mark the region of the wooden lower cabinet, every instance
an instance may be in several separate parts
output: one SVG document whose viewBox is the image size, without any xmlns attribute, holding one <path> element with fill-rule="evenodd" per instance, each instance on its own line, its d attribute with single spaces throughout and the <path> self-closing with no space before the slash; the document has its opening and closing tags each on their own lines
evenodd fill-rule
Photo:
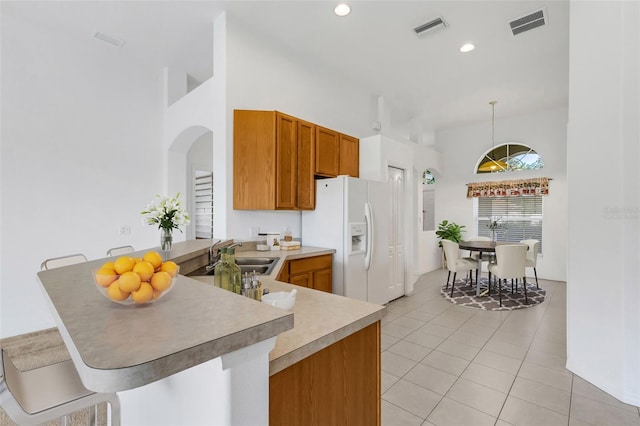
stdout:
<svg viewBox="0 0 640 426">
<path fill-rule="evenodd" d="M 330 346 L 271 376 L 269 382 L 269 424 L 283 426 L 359 425 L 368 426 L 381 424 L 381 380 L 380 341 L 380 321 L 377 322 L 335 343 Z"/>
<path fill-rule="evenodd" d="M 332 293 L 332 254 L 327 255 L 315 256 L 306 258 L 290 260 L 283 266 L 282 270 L 277 279 L 292 284 Z"/>
</svg>

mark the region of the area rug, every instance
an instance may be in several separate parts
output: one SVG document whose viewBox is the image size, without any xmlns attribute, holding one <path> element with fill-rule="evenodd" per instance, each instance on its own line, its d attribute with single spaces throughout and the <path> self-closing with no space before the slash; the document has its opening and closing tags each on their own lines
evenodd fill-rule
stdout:
<svg viewBox="0 0 640 426">
<path fill-rule="evenodd" d="M 447 289 L 442 285 L 441 292 L 442 296 L 447 300 L 457 305 L 491 311 L 507 311 L 516 309 L 527 308 L 538 305 L 545 300 L 546 292 L 543 288 L 537 288 L 535 282 L 531 283 L 527 283 L 527 292 L 528 304 L 525 304 L 525 298 L 521 282 L 518 286 L 518 291 L 512 294 L 511 289 L 510 280 L 508 285 L 504 285 L 502 291 L 502 306 L 500 306 L 497 288 L 496 285 L 492 285 L 491 295 L 486 295 L 477 297 L 475 283 L 472 287 L 466 282 L 462 280 L 456 280 L 453 297 L 451 295 L 451 286 Z M 487 283 L 487 278 L 482 278 L 480 286 L 486 288 Z"/>
</svg>

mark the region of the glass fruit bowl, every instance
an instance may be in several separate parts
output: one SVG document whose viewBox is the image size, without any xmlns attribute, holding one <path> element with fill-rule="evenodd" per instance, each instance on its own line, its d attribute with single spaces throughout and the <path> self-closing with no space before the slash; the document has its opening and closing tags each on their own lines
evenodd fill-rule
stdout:
<svg viewBox="0 0 640 426">
<path fill-rule="evenodd" d="M 141 305 L 155 302 L 171 291 L 180 267 L 172 261 L 163 262 L 161 256 L 156 252 L 148 252 L 141 258 L 135 258 L 127 256 L 120 256 L 114 261 L 105 263 L 99 268 L 93 271 L 92 274 L 96 287 L 101 294 L 110 300 L 123 305 Z"/>
</svg>

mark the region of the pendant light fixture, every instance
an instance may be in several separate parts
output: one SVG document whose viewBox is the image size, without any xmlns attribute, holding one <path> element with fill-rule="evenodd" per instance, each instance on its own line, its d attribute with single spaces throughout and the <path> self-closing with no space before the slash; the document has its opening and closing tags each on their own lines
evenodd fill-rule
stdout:
<svg viewBox="0 0 640 426">
<path fill-rule="evenodd" d="M 497 172 L 507 170 L 508 166 L 505 162 L 491 157 L 495 157 L 495 105 L 498 101 L 490 101 L 489 103 L 492 107 L 492 148 L 490 152 L 485 155 L 486 161 L 481 164 L 478 168 L 478 172 Z"/>
</svg>

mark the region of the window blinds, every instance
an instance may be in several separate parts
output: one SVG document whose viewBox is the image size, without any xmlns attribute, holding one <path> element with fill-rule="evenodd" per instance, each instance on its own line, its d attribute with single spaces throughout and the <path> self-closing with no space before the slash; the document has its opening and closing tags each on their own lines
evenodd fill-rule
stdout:
<svg viewBox="0 0 640 426">
<path fill-rule="evenodd" d="M 505 226 L 496 231 L 496 241 L 518 242 L 525 239 L 535 239 L 540 241 L 540 248 L 542 252 L 542 244 L 543 203 L 541 194 L 535 196 L 492 198 L 482 197 L 478 198 L 476 219 L 479 236 L 492 237 L 491 231 L 488 226 L 490 221 L 499 219 Z"/>
<path fill-rule="evenodd" d="M 196 239 L 200 238 L 209 239 L 213 238 L 213 173 L 199 174 L 194 178 L 195 210 L 195 221 Z"/>
</svg>

